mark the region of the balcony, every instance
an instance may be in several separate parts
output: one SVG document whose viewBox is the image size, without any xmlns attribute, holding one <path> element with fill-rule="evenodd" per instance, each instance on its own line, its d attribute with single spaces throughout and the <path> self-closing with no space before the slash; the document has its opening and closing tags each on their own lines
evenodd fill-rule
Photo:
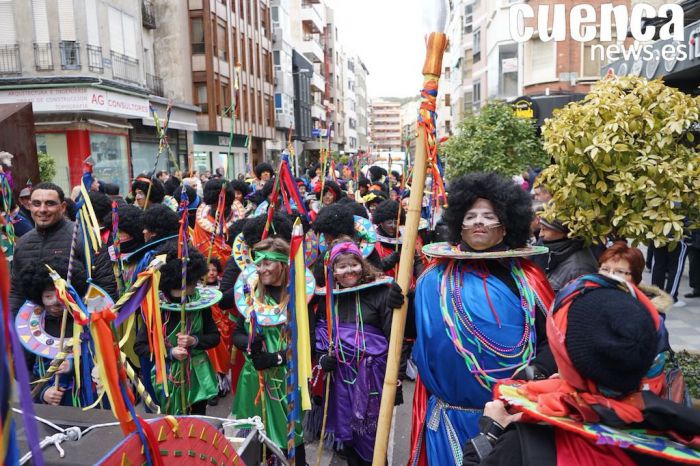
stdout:
<svg viewBox="0 0 700 466">
<path fill-rule="evenodd" d="M 321 105 L 317 104 L 313 104 L 311 107 L 311 115 L 312 119 L 319 120 L 325 120 L 326 118 L 326 114 L 325 110 Z"/>
<path fill-rule="evenodd" d="M 312 91 L 323 92 L 324 92 L 325 88 L 325 81 L 321 74 L 317 73 L 313 73 L 312 75 L 311 82 L 310 81 Z"/>
<path fill-rule="evenodd" d="M 51 43 L 34 43 L 34 49 L 35 67 L 37 71 L 50 71 L 54 69 L 52 57 L 51 47 Z"/>
<path fill-rule="evenodd" d="M 79 42 L 71 41 L 59 41 L 59 46 L 61 61 L 61 69 L 66 70 L 81 70 L 80 53 L 80 46 Z"/>
<path fill-rule="evenodd" d="M 0 75 L 17 74 L 21 74 L 21 66 L 19 48 L 18 43 L 13 45 L 6 45 L 0 46 Z"/>
<path fill-rule="evenodd" d="M 302 4 L 301 16 L 302 24 L 306 30 L 315 33 L 322 33 L 325 27 L 325 19 L 321 9 L 323 6 L 304 1 Z"/>
<path fill-rule="evenodd" d="M 110 51 L 111 55 L 113 78 L 117 80 L 133 84 L 139 84 L 139 60 L 113 51 Z"/>
<path fill-rule="evenodd" d="M 157 25 L 155 15 L 155 7 L 151 0 L 142 0 L 142 24 L 144 28 L 149 29 L 156 29 Z"/>
<path fill-rule="evenodd" d="M 309 60 L 313 63 L 323 63 L 324 57 L 323 49 L 320 44 L 317 38 L 317 35 L 311 34 L 305 34 L 304 39 L 301 44 L 300 48 L 300 52 Z"/>
<path fill-rule="evenodd" d="M 88 45 L 86 46 L 88 61 L 88 67 L 91 72 L 99 73 L 103 73 L 104 69 L 102 54 L 102 49 L 100 46 Z"/>
<path fill-rule="evenodd" d="M 149 92 L 153 95 L 164 97 L 164 93 L 163 89 L 162 78 L 152 74 L 146 73 L 146 86 Z"/>
</svg>

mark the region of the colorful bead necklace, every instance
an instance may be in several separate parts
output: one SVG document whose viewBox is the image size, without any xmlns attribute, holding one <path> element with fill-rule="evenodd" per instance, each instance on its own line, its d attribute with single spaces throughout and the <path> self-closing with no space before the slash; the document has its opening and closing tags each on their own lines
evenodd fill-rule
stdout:
<svg viewBox="0 0 700 466">
<path fill-rule="evenodd" d="M 472 319 L 471 314 L 465 307 L 461 295 L 465 274 L 470 273 L 475 274 L 482 279 L 488 304 L 500 328 L 500 319 L 490 300 L 486 280 L 489 275 L 488 270 L 481 261 L 448 261 L 442 275 L 442 289 L 446 291 L 440 295 L 440 307 L 447 334 L 457 351 L 463 358 L 470 372 L 475 375 L 480 384 L 489 390 L 498 379 L 490 374 L 516 370 L 527 365 L 533 357 L 535 344 L 534 324 L 536 303 L 535 294 L 528 284 L 518 259 L 512 259 L 508 265 L 519 292 L 521 309 L 525 316 L 522 334 L 517 344 L 509 346 L 498 343 L 484 333 Z M 501 367 L 493 369 L 484 369 L 476 356 L 484 352 L 496 356 Z M 477 354 L 468 350 L 464 345 L 465 340 L 477 347 Z M 448 297 L 451 304 L 452 312 L 448 303 Z"/>
</svg>

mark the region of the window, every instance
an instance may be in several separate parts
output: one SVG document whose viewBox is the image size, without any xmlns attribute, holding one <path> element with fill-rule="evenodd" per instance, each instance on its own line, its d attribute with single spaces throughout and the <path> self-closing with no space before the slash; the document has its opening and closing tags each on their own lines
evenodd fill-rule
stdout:
<svg viewBox="0 0 700 466">
<path fill-rule="evenodd" d="M 226 84 L 221 84 L 221 94 L 220 99 L 221 107 L 218 113 L 226 116 L 230 116 L 231 114 L 229 106 L 230 106 L 230 102 L 231 94 L 229 86 Z"/>
<path fill-rule="evenodd" d="M 124 55 L 131 58 L 137 58 L 136 45 L 136 39 L 137 33 L 135 21 L 133 17 L 115 8 L 109 7 L 108 12 L 109 25 L 110 45 L 111 51 Z"/>
<path fill-rule="evenodd" d="M 476 63 L 480 61 L 481 43 L 481 33 L 478 28 L 473 35 L 473 63 Z"/>
<path fill-rule="evenodd" d="M 200 106 L 203 113 L 208 113 L 208 98 L 207 87 L 206 83 L 196 83 L 195 86 L 195 94 L 196 104 Z"/>
<path fill-rule="evenodd" d="M 203 21 L 201 17 L 191 19 L 192 49 L 192 54 L 201 54 L 205 53 L 205 46 L 203 25 Z"/>
<path fill-rule="evenodd" d="M 472 93 L 473 97 L 473 107 L 476 112 L 480 108 L 481 100 L 481 83 L 476 81 L 473 85 Z"/>
<path fill-rule="evenodd" d="M 602 43 L 598 38 L 582 44 L 581 69 L 581 74 L 582 78 L 591 78 L 595 80 L 600 78 L 601 69 L 604 64 L 604 53 L 599 51 L 595 52 L 592 46 L 602 44 L 604 47 L 613 43 L 611 42 Z"/>
<path fill-rule="evenodd" d="M 518 94 L 518 69 L 517 46 L 514 44 L 505 44 L 499 46 L 500 67 L 499 90 L 499 95 L 513 97 Z"/>
<path fill-rule="evenodd" d="M 466 5 L 465 10 L 463 22 L 463 33 L 467 33 L 467 34 L 472 32 L 472 24 L 473 20 L 472 13 L 472 5 Z"/>
<path fill-rule="evenodd" d="M 556 68 L 556 41 L 544 42 L 535 37 L 525 44 L 525 72 L 524 81 L 526 85 L 545 82 L 557 81 Z"/>
<path fill-rule="evenodd" d="M 130 177 L 126 135 L 102 134 L 90 132 L 91 155 L 95 163 L 93 169 L 93 173 L 96 179 L 110 180 L 110 182 L 120 185 L 120 192 L 125 193 L 129 191 Z"/>
<path fill-rule="evenodd" d="M 444 94 L 444 105 L 447 107 L 451 106 L 451 95 L 449 94 Z"/>
<path fill-rule="evenodd" d="M 228 49 L 226 37 L 226 27 L 220 24 L 217 24 L 217 54 L 218 58 L 224 61 L 228 61 Z"/>
</svg>

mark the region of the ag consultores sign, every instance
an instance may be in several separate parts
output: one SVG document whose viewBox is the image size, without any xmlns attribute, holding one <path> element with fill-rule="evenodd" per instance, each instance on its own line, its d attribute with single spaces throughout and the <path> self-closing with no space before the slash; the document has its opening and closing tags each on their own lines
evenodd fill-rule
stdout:
<svg viewBox="0 0 700 466">
<path fill-rule="evenodd" d="M 86 111 L 93 111 L 111 115 L 145 118 L 149 117 L 149 103 L 147 99 L 89 87 L 69 87 L 67 88 L 23 89 L 0 91 L 0 103 L 8 103 L 29 102 L 33 103 L 33 111 L 37 113 Z"/>
</svg>

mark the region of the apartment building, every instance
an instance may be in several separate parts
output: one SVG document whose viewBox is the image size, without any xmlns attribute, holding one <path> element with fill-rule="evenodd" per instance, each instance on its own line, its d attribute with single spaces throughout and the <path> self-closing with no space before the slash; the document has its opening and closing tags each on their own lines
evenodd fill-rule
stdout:
<svg viewBox="0 0 700 466">
<path fill-rule="evenodd" d="M 375 152 L 388 151 L 402 151 L 401 103 L 377 99 L 371 101 L 370 108 L 370 135 L 372 147 Z"/>
<path fill-rule="evenodd" d="M 346 153 L 354 154 L 358 152 L 363 152 L 368 149 L 367 142 L 367 126 L 368 122 L 367 113 L 367 96 L 366 83 L 367 69 L 358 56 L 349 53 L 344 56 L 343 64 L 346 84 L 345 89 L 345 140 L 344 147 Z"/>
<path fill-rule="evenodd" d="M 198 130 L 194 135 L 193 167 L 199 171 L 223 169 L 229 178 L 248 171 L 259 162 L 268 159 L 271 155 L 266 143 L 275 137 L 274 77 L 272 55 L 272 29 L 269 0 L 188 0 L 191 59 L 190 71 L 192 76 L 194 101 L 203 110 L 197 117 Z M 177 3 L 159 0 L 161 4 L 177 9 Z"/>
<path fill-rule="evenodd" d="M 56 163 L 57 173 L 54 181 L 67 190 L 79 183 L 84 160 L 91 155 L 96 177 L 118 183 L 123 193 L 127 192 L 133 176 L 153 169 L 159 144 L 151 108 L 161 121 L 165 116 L 168 103 L 172 103 L 168 139 L 172 153 L 160 155 L 158 168 L 186 168 L 198 108 L 192 105 L 192 87 L 178 78 L 170 78 L 172 70 L 157 59 L 162 43 L 162 27 L 169 24 L 162 18 L 174 19 L 170 10 L 161 18 L 157 5 L 147 0 L 0 0 L 0 103 L 32 102 L 35 122 L 37 149 L 52 156 Z"/>
</svg>

